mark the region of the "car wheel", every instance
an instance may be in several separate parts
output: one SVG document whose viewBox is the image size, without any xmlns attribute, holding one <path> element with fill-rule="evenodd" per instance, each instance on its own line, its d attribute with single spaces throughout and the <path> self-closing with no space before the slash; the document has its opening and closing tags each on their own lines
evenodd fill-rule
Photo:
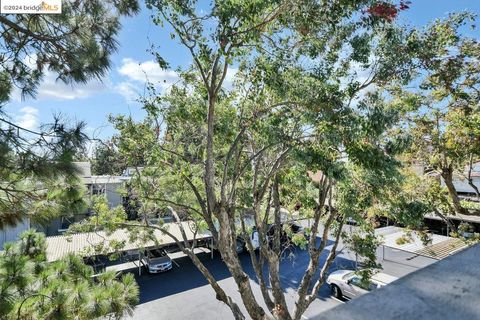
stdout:
<svg viewBox="0 0 480 320">
<path fill-rule="evenodd" d="M 332 292 L 335 297 L 339 299 L 342 298 L 342 293 L 340 289 L 337 285 L 333 284 L 332 283 L 331 288 Z"/>
</svg>

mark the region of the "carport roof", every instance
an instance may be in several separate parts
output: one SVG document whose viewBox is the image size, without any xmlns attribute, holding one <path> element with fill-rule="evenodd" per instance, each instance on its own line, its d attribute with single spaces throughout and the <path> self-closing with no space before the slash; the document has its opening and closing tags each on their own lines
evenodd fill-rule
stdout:
<svg viewBox="0 0 480 320">
<path fill-rule="evenodd" d="M 121 251 L 135 250 L 140 248 L 156 246 L 157 243 L 163 246 L 175 244 L 173 239 L 159 230 L 154 230 L 154 235 L 157 240 L 157 242 L 150 240 L 145 242 L 135 241 L 130 241 L 129 232 L 124 229 L 119 229 L 109 235 L 104 231 L 84 233 L 69 235 L 56 236 L 46 237 L 47 251 L 47 261 L 56 261 L 70 254 L 77 254 L 85 256 L 92 255 L 95 249 L 102 248 L 113 241 L 126 243 Z M 183 240 L 179 226 L 175 223 L 167 223 L 163 225 L 166 230 L 178 239 Z M 193 222 L 181 222 L 189 241 L 194 239 Z M 210 232 L 197 233 L 195 239 L 205 239 L 211 237 Z M 106 249 L 106 253 L 114 253 L 113 249 Z"/>
<path fill-rule="evenodd" d="M 463 221 L 476 223 L 480 223 L 480 216 L 471 215 L 457 214 L 455 215 L 448 215 L 447 218 L 450 219 L 458 220 Z M 443 221 L 444 220 L 433 213 L 428 213 L 423 217 L 430 219 Z"/>
<path fill-rule="evenodd" d="M 383 240 L 382 244 L 387 247 L 388 247 L 424 256 L 439 260 L 444 258 L 468 246 L 460 239 L 434 234 L 430 234 L 431 241 L 428 245 L 424 245 L 420 238 L 415 233 L 411 233 L 411 237 L 407 243 L 399 244 L 396 240 L 407 234 L 408 230 L 403 228 L 392 226 L 381 228 L 375 230 L 375 234 L 378 236 L 382 236 Z"/>
</svg>

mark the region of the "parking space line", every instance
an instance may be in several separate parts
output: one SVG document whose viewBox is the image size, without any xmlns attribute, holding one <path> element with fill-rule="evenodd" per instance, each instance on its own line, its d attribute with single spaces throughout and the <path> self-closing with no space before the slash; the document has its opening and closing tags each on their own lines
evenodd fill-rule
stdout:
<svg viewBox="0 0 480 320">
<path fill-rule="evenodd" d="M 339 302 L 344 303 L 346 302 L 344 301 L 343 301 L 333 296 L 331 296 L 331 298 Z"/>
</svg>

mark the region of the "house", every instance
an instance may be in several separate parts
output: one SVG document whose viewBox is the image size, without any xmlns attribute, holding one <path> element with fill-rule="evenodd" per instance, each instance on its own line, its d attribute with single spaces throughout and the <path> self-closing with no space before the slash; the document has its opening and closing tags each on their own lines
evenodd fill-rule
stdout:
<svg viewBox="0 0 480 320">
<path fill-rule="evenodd" d="M 469 169 L 467 165 L 462 173 L 454 171 L 452 181 L 459 197 L 470 200 L 476 200 L 476 192 L 474 188 L 470 184 L 468 180 L 468 173 Z M 472 165 L 471 177 L 473 185 L 480 189 L 480 161 Z M 438 172 L 433 171 L 424 172 L 425 175 L 436 179 L 440 182 L 441 186 L 446 188 L 445 182 Z"/>
<path fill-rule="evenodd" d="M 97 195 L 105 195 L 110 208 L 113 208 L 118 206 L 122 206 L 124 202 L 124 198 L 119 190 L 130 178 L 129 176 L 93 175 L 91 173 L 91 164 L 88 162 L 75 162 L 74 164 L 79 168 L 79 176 L 87 190 L 89 197 Z M 92 214 L 91 208 L 88 208 L 86 212 L 76 214 L 72 217 L 64 217 L 53 220 L 48 227 L 43 230 L 47 236 L 62 234 L 68 227 L 72 223 L 81 221 Z"/>
</svg>

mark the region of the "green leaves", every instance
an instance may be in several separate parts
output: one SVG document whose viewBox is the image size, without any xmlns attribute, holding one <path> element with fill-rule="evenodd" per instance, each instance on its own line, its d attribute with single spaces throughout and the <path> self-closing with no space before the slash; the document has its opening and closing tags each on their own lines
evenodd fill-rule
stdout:
<svg viewBox="0 0 480 320">
<path fill-rule="evenodd" d="M 73 162 L 76 156 L 84 150 L 84 145 L 87 138 L 83 131 L 85 124 L 81 122 L 70 125 L 65 124 L 58 116 L 54 118 L 53 123 L 44 125 L 38 132 L 19 127 L 7 120 L 0 107 L 0 121 L 3 125 L 0 131 L 0 162 L 2 166 L 0 170 L 0 228 L 15 225 L 28 217 L 32 222 L 42 224 L 60 215 L 73 214 L 84 209 L 84 204 L 82 199 L 83 191 L 77 176 L 78 168 Z"/>
<path fill-rule="evenodd" d="M 33 231 L 28 231 L 21 235 L 19 242 L 7 244 L 4 251 L 0 256 L 0 318 L 5 319 L 90 319 L 111 316 L 118 318 L 132 311 L 133 307 L 138 301 L 138 287 L 131 274 L 123 276 L 119 279 L 116 274 L 112 272 L 103 274 L 94 279 L 92 268 L 84 264 L 83 260 L 79 257 L 71 255 L 62 260 L 51 263 L 47 263 L 45 259 L 45 241 L 44 236 Z"/>
<path fill-rule="evenodd" d="M 10 88 L 15 85 L 21 89 L 23 97 L 29 95 L 34 96 L 39 82 L 47 70 L 54 72 L 59 79 L 67 83 L 74 82 L 85 82 L 92 78 L 101 78 L 106 74 L 110 66 L 110 56 L 117 48 L 118 44 L 115 38 L 120 28 L 120 17 L 124 15 L 130 16 L 138 12 L 139 4 L 137 0 L 111 0 L 107 1 L 77 1 L 73 3 L 67 2 L 62 5 L 62 13 L 57 15 L 37 16 L 25 16 L 21 15 L 1 16 L 0 21 L 0 30 L 2 35 L 0 56 L 2 56 L 0 71 L 0 102 L 8 100 L 10 93 Z"/>
<path fill-rule="evenodd" d="M 456 213 L 466 213 L 459 200 L 455 189 L 451 181 L 454 172 L 464 177 L 468 167 L 480 157 L 479 148 L 480 135 L 478 130 L 480 109 L 479 105 L 480 79 L 478 75 L 480 71 L 480 53 L 478 40 L 466 37 L 461 34 L 461 28 L 469 22 L 476 23 L 474 15 L 465 13 L 451 14 L 446 20 L 436 20 L 422 32 L 413 32 L 410 37 L 410 46 L 419 69 L 417 79 L 418 89 L 409 92 L 395 91 L 396 99 L 394 104 L 404 104 L 403 115 L 407 120 L 404 124 L 412 138 L 412 144 L 407 156 L 422 164 L 429 170 L 439 173 L 444 181 L 449 187 L 449 196 Z M 432 206 L 431 210 L 437 208 L 444 213 L 451 213 L 451 208 L 431 192 L 427 192 L 430 203 L 437 203 L 438 207 Z M 436 190 L 443 195 L 442 191 Z"/>
</svg>

